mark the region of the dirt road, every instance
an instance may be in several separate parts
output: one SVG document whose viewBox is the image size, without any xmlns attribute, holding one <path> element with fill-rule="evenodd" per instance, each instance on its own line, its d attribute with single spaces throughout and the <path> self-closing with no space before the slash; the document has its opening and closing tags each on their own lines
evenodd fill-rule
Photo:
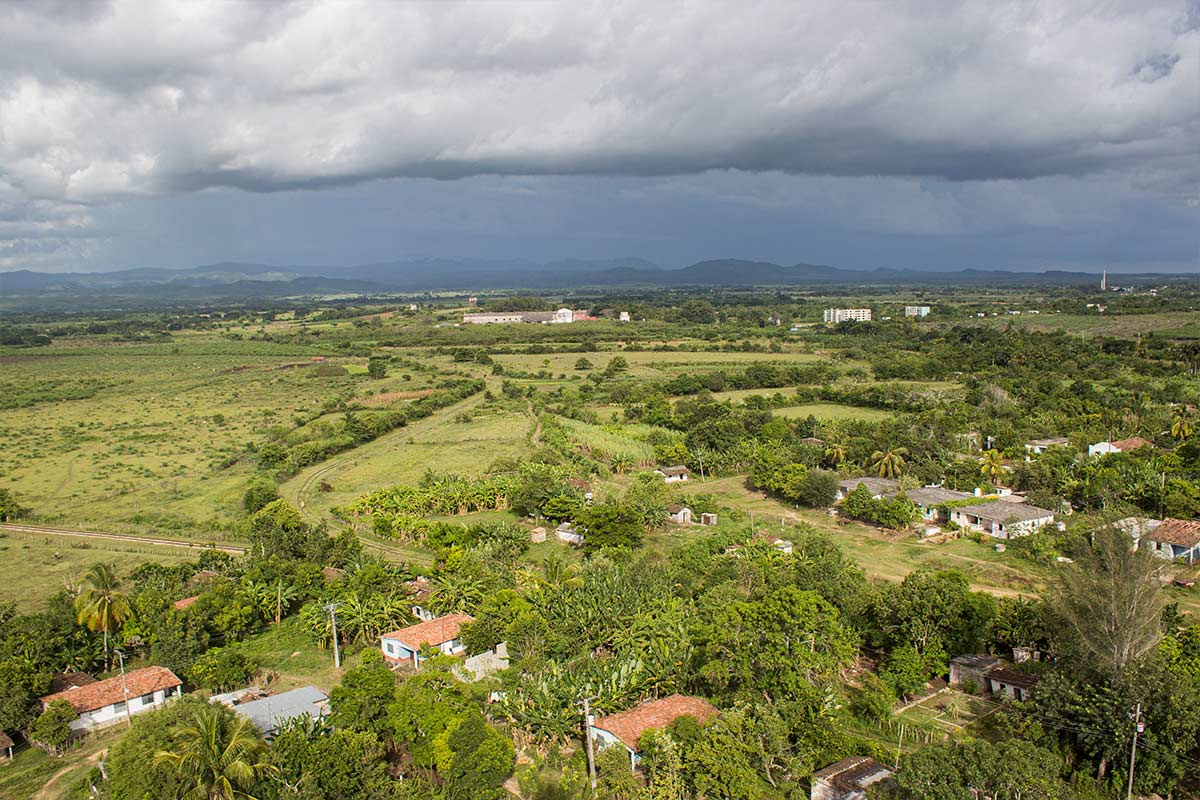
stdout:
<svg viewBox="0 0 1200 800">
<path fill-rule="evenodd" d="M 0 524 L 0 531 L 75 537 L 80 538 L 92 538 L 131 543 L 148 544 L 201 550 L 210 548 L 235 555 L 244 555 L 246 550 L 242 547 L 190 541 L 92 531 L 86 531 L 11 523 L 9 524 Z"/>
</svg>

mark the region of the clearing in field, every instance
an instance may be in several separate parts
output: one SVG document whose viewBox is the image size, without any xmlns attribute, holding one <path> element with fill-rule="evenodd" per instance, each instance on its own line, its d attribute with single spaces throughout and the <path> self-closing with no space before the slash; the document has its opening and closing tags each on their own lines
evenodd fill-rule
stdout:
<svg viewBox="0 0 1200 800">
<path fill-rule="evenodd" d="M 871 422 L 884 420 L 890 417 L 891 413 L 885 410 L 870 408 L 828 403 L 816 403 L 774 409 L 773 413 L 778 416 L 793 419 L 805 419 L 812 416 L 821 421 L 840 420 L 862 420 Z"/>
</svg>

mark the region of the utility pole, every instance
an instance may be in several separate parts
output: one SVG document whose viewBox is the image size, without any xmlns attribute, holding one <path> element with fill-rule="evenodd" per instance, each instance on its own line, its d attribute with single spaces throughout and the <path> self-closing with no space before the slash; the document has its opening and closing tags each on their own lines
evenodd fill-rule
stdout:
<svg viewBox="0 0 1200 800">
<path fill-rule="evenodd" d="M 590 698 L 585 697 L 582 701 L 584 718 L 584 730 L 589 774 L 591 787 L 595 790 L 597 783 L 593 742 L 590 733 L 591 722 L 590 707 Z"/>
<path fill-rule="evenodd" d="M 336 611 L 341 603 L 333 602 L 324 606 L 324 610 L 330 614 L 332 626 L 332 632 L 335 660 L 335 668 L 340 669 L 341 665 L 336 622 Z"/>
<path fill-rule="evenodd" d="M 897 747 L 897 753 L 894 767 L 898 770 L 899 768 L 899 762 L 901 755 L 901 751 L 905 730 L 904 724 L 902 722 L 901 726 L 899 739 Z"/>
<path fill-rule="evenodd" d="M 1134 736 L 1131 749 L 1131 753 L 1127 796 L 1127 800 L 1132 800 L 1133 794 L 1134 771 L 1136 760 L 1136 753 L 1138 737 L 1144 730 L 1144 726 L 1141 720 L 1141 713 L 1140 702 L 1136 707 Z"/>
<path fill-rule="evenodd" d="M 129 706 L 129 693 L 126 681 L 124 662 L 124 652 L 118 649 L 113 652 L 118 657 L 120 668 L 122 685 L 128 726 L 132 725 L 131 712 Z"/>
</svg>

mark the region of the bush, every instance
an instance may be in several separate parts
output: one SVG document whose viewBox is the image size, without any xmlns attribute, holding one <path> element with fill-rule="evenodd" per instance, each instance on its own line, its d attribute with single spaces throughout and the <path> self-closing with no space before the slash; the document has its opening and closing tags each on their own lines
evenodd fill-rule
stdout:
<svg viewBox="0 0 1200 800">
<path fill-rule="evenodd" d="M 67 700 L 60 699 L 50 703 L 45 712 L 34 721 L 28 733 L 32 742 L 54 754 L 59 754 L 65 749 L 71 738 L 69 723 L 77 718 L 78 714 Z"/>
<path fill-rule="evenodd" d="M 187 672 L 188 679 L 196 685 L 211 691 L 225 691 L 246 685 L 258 669 L 257 662 L 240 650 L 232 647 L 210 649 L 195 660 Z"/>
<path fill-rule="evenodd" d="M 265 476 L 260 476 L 253 479 L 248 486 L 243 498 L 243 506 L 248 513 L 254 514 L 270 503 L 280 498 L 274 481 Z"/>
</svg>

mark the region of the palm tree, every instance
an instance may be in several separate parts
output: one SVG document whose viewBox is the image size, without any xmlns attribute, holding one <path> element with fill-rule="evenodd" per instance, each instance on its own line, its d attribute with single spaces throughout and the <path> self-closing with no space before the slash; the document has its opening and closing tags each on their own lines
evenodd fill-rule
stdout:
<svg viewBox="0 0 1200 800">
<path fill-rule="evenodd" d="M 826 449 L 824 453 L 827 463 L 835 469 L 846 460 L 846 448 L 844 444 L 831 443 Z"/>
<path fill-rule="evenodd" d="M 283 610 L 289 607 L 298 595 L 296 589 L 292 585 L 283 583 L 282 579 L 278 579 L 276 586 L 274 587 L 273 600 L 275 615 L 275 622 L 277 629 L 280 627 Z"/>
<path fill-rule="evenodd" d="M 905 457 L 908 453 L 907 448 L 899 447 L 881 451 L 877 450 L 872 455 L 872 466 L 878 476 L 886 478 L 894 478 L 902 474 L 905 464 Z"/>
<path fill-rule="evenodd" d="M 1190 415 L 1184 410 L 1178 410 L 1175 415 L 1170 430 L 1172 437 L 1182 442 L 1188 439 L 1192 434 L 1194 430 L 1194 422 Z"/>
<path fill-rule="evenodd" d="M 634 466 L 634 459 L 626 453 L 615 453 L 612 458 L 610 464 L 614 472 L 618 474 L 624 474 Z"/>
<path fill-rule="evenodd" d="M 1003 459 L 999 451 L 995 449 L 991 449 L 984 452 L 979 460 L 981 469 L 981 474 L 987 478 L 993 485 L 999 485 L 999 477 L 1003 471 Z"/>
<path fill-rule="evenodd" d="M 190 720 L 173 730 L 173 750 L 160 750 L 154 754 L 154 763 L 171 765 L 180 779 L 184 790 L 183 797 L 199 800 L 255 800 L 247 791 L 262 777 L 276 768 L 267 762 L 267 746 L 250 720 L 245 717 L 235 716 L 220 706 L 211 706 L 197 710 Z"/>
<path fill-rule="evenodd" d="M 115 564 L 96 563 L 83 578 L 83 589 L 75 600 L 75 609 L 77 613 L 77 623 L 86 625 L 92 631 L 102 631 L 104 638 L 104 658 L 106 670 L 110 665 L 108 640 L 110 632 L 121 626 L 131 613 L 128 597 L 119 590 L 122 584 L 121 580 L 117 577 Z"/>
</svg>

